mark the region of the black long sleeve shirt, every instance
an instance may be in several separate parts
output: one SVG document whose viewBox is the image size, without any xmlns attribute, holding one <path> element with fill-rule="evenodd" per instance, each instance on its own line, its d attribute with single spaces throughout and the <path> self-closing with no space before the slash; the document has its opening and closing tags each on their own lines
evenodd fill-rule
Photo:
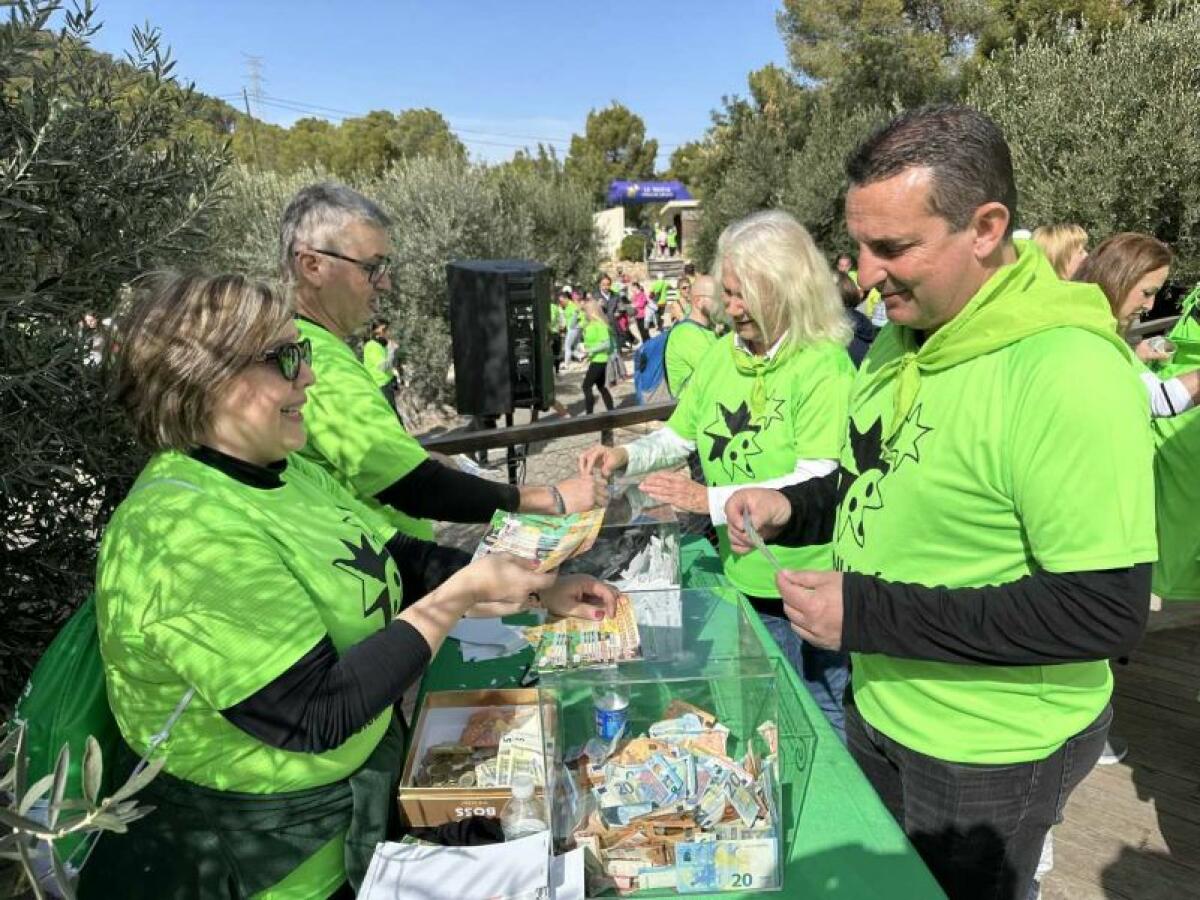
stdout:
<svg viewBox="0 0 1200 900">
<path fill-rule="evenodd" d="M 1127 654 L 1141 637 L 1148 616 L 1151 566 L 1141 564 L 1117 569 L 1054 573 L 1040 570 L 1008 584 L 971 588 L 955 588 L 889 581 L 860 573 L 846 573 L 843 581 L 843 649 L 917 659 L 988 665 L 1036 665 L 1111 658 Z M 792 517 L 774 542 L 788 547 L 824 543 L 833 540 L 839 478 L 838 472 L 781 489 L 792 507 Z"/>
</svg>

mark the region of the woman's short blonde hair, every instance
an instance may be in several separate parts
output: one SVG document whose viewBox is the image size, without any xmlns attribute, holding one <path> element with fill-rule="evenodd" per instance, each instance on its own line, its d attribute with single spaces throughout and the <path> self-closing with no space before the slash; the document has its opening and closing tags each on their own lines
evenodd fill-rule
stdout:
<svg viewBox="0 0 1200 900">
<path fill-rule="evenodd" d="M 731 271 L 740 280 L 742 295 L 751 315 L 762 330 L 768 348 L 786 332 L 789 344 L 803 347 L 821 341 L 831 341 L 844 346 L 850 341 L 850 329 L 831 269 L 806 229 L 788 213 L 775 210 L 755 213 L 728 226 L 719 237 L 714 272 L 718 290 L 723 292 L 724 276 Z"/>
<path fill-rule="evenodd" d="M 1088 233 L 1078 224 L 1055 224 L 1035 228 L 1031 235 L 1032 239 L 1044 252 L 1058 276 L 1064 279 L 1068 277 L 1067 267 L 1077 252 L 1085 247 L 1088 241 Z"/>
<path fill-rule="evenodd" d="M 211 276 L 165 272 L 140 278 L 127 308 L 119 312 L 106 362 L 111 396 L 126 412 L 139 443 L 152 452 L 170 449 L 187 450 L 199 445 L 210 427 L 215 399 L 231 380 L 270 347 L 278 332 L 294 314 L 289 298 L 269 285 L 234 273 Z"/>
</svg>

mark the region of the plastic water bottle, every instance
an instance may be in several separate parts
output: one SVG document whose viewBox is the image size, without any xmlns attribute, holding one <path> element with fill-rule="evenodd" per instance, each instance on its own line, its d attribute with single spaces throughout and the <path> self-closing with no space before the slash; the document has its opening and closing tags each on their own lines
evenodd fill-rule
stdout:
<svg viewBox="0 0 1200 900">
<path fill-rule="evenodd" d="M 534 797 L 534 783 L 532 777 L 523 773 L 512 776 L 511 796 L 501 813 L 501 824 L 506 841 L 511 841 L 543 831 L 547 829 L 541 805 Z"/>
</svg>

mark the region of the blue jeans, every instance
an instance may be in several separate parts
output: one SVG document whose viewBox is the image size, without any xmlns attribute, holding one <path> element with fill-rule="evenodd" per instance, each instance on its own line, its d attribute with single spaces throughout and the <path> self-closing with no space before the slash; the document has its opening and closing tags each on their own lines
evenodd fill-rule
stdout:
<svg viewBox="0 0 1200 900">
<path fill-rule="evenodd" d="M 759 611 L 760 619 L 804 682 L 809 692 L 842 742 L 846 743 L 845 716 L 843 701 L 849 679 L 849 657 L 845 652 L 822 649 L 805 642 L 794 632 L 788 619 Z"/>
</svg>

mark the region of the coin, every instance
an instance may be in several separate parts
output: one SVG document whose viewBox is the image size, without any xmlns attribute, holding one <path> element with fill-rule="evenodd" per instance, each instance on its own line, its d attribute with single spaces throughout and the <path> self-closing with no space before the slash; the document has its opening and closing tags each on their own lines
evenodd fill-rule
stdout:
<svg viewBox="0 0 1200 900">
<path fill-rule="evenodd" d="M 476 786 L 476 777 L 474 772 L 466 772 L 459 776 L 457 782 L 458 786 L 470 788 Z"/>
</svg>

